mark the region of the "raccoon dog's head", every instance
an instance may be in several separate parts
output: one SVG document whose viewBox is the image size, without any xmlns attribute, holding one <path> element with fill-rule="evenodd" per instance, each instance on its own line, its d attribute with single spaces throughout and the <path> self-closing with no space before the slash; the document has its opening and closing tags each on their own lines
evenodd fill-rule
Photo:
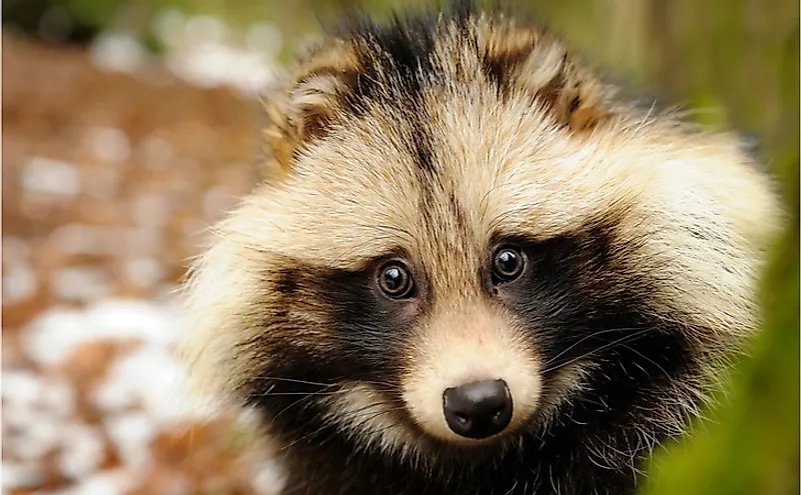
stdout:
<svg viewBox="0 0 801 495">
<path fill-rule="evenodd" d="M 765 242 L 772 234 L 777 211 L 768 182 L 739 148 L 735 137 L 696 130 L 672 117 L 625 105 L 547 33 L 500 16 L 457 12 L 425 22 L 397 22 L 384 26 L 367 24 L 324 43 L 296 67 L 283 90 L 266 102 L 271 123 L 265 131 L 271 172 L 217 230 L 216 242 L 198 263 L 188 286 L 191 334 L 183 349 L 200 383 L 262 410 L 277 436 L 288 442 L 318 442 L 334 437 L 360 448 L 433 460 L 431 453 L 472 458 L 528 438 L 548 439 L 542 433 L 569 429 L 590 443 L 599 438 L 594 450 L 642 448 L 679 431 L 698 404 L 721 360 L 755 327 L 754 284 Z M 619 432 L 628 446 L 605 441 Z"/>
</svg>

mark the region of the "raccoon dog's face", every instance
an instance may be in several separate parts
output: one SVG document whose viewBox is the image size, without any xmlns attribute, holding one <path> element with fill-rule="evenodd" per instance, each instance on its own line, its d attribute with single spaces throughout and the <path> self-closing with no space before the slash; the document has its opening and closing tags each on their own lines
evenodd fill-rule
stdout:
<svg viewBox="0 0 801 495">
<path fill-rule="evenodd" d="M 643 448 L 678 431 L 698 405 L 710 375 L 730 348 L 754 327 L 753 284 L 763 244 L 773 230 L 775 207 L 768 185 L 730 137 L 693 131 L 669 116 L 640 111 L 618 102 L 548 34 L 501 19 L 472 15 L 441 18 L 429 25 L 368 26 L 323 45 L 298 67 L 282 93 L 267 102 L 271 125 L 264 133 L 274 169 L 218 229 L 219 237 L 198 264 L 189 287 L 192 335 L 183 348 L 201 382 L 263 410 L 278 436 L 288 442 L 321 442 L 334 436 L 359 447 L 396 453 L 472 456 L 567 427 L 590 442 L 622 431 L 623 449 Z M 616 445 L 598 440 L 597 452 Z"/>
</svg>

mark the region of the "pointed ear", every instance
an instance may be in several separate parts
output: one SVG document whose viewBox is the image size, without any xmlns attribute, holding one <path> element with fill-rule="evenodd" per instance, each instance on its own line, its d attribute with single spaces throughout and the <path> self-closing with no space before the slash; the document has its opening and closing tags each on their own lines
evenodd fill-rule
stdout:
<svg viewBox="0 0 801 495">
<path fill-rule="evenodd" d="M 344 42 L 335 42 L 314 53 L 296 68 L 281 89 L 264 101 L 264 106 L 269 122 L 263 132 L 266 150 L 269 156 L 279 168 L 278 172 L 287 172 L 291 169 L 293 157 L 296 150 L 312 140 L 325 135 L 328 129 L 341 113 L 343 101 L 355 88 L 358 69 L 354 48 Z"/>
<path fill-rule="evenodd" d="M 564 46 L 550 34 L 529 28 L 511 27 L 489 29 L 493 26 L 488 25 L 480 38 L 486 54 L 484 63 L 487 73 L 499 83 L 504 91 L 512 90 L 529 95 L 538 104 L 544 106 L 557 123 L 577 132 L 590 129 L 603 120 L 610 113 L 604 106 L 604 86 L 598 78 L 582 67 L 580 63 L 568 54 Z"/>
<path fill-rule="evenodd" d="M 604 84 L 593 74 L 584 68 L 566 52 L 565 48 L 557 42 L 546 37 L 536 44 L 529 55 L 519 68 L 517 80 L 521 87 L 535 95 L 536 99 L 547 107 L 556 121 L 575 132 L 591 129 L 607 117 L 610 113 L 604 104 Z"/>
</svg>

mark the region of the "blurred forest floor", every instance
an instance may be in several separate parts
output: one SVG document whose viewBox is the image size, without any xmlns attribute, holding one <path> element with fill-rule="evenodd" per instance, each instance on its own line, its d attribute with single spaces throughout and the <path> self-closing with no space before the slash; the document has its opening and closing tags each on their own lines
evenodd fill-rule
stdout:
<svg viewBox="0 0 801 495">
<path fill-rule="evenodd" d="M 225 414 L 208 423 L 177 427 L 175 419 L 184 413 L 158 410 L 152 393 L 171 394 L 158 378 L 169 341 L 146 333 L 154 320 L 168 333 L 175 329 L 172 290 L 201 243 L 203 229 L 219 217 L 247 187 L 247 169 L 258 157 L 258 108 L 252 88 L 270 80 L 296 49 L 299 39 L 315 32 L 312 3 L 324 18 L 349 2 L 224 2 L 220 0 L 63 0 L 10 0 L 3 3 L 3 484 L 5 493 L 272 493 L 279 482 L 248 448 L 240 422 Z M 656 495 L 781 495 L 799 492 L 799 4 L 793 0 L 566 0 L 531 2 L 533 12 L 618 79 L 628 80 L 636 92 L 661 90 L 660 104 L 687 103 L 702 124 L 740 129 L 758 138 L 762 157 L 776 177 L 789 212 L 787 232 L 777 244 L 763 286 L 765 329 L 754 341 L 749 357 L 739 364 L 720 403 L 686 440 L 658 453 L 643 492 Z M 253 24 L 243 39 L 268 53 L 267 59 L 215 45 L 213 50 L 177 59 L 172 55 L 222 33 L 248 27 L 254 19 L 268 19 L 268 24 Z M 137 390 L 132 404 L 103 396 L 97 391 L 132 386 L 115 382 L 123 371 L 138 376 L 148 390 Z M 210 14 L 231 22 L 224 30 L 214 17 L 186 17 L 179 33 L 175 11 L 178 7 L 188 14 Z M 109 324 L 103 316 L 112 310 L 125 315 L 128 325 Z M 370 11 L 386 12 L 386 0 L 361 2 Z M 31 32 L 49 43 L 28 40 Z M 8 34 L 14 29 L 29 32 L 26 36 Z"/>
<path fill-rule="evenodd" d="M 83 49 L 50 47 L 9 36 L 3 36 L 3 477 L 4 493 L 119 494 L 272 494 L 277 487 L 261 464 L 269 455 L 263 451 L 257 458 L 243 435 L 246 427 L 228 413 L 208 421 L 196 420 L 171 404 L 174 374 L 169 355 L 170 338 L 179 326 L 170 309 L 170 293 L 183 274 L 187 260 L 196 250 L 206 226 L 220 217 L 246 187 L 247 172 L 255 157 L 255 112 L 252 105 L 226 89 L 200 89 L 158 69 L 136 76 L 109 72 L 95 65 Z"/>
</svg>

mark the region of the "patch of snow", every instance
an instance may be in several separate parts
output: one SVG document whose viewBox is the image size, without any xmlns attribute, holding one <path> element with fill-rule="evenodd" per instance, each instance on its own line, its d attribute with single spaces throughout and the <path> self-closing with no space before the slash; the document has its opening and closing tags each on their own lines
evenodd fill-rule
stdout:
<svg viewBox="0 0 801 495">
<path fill-rule="evenodd" d="M 58 418 L 65 420 L 73 415 L 76 403 L 75 392 L 74 388 L 65 379 L 53 377 L 44 379 L 40 391 L 40 403 L 43 408 Z"/>
<path fill-rule="evenodd" d="M 108 411 L 121 410 L 135 403 L 141 403 L 151 419 L 159 425 L 169 425 L 180 422 L 193 412 L 187 397 L 186 380 L 182 366 L 176 361 L 167 348 L 152 345 L 141 347 L 114 363 L 107 380 L 96 390 L 94 398 L 100 407 Z"/>
<path fill-rule="evenodd" d="M 41 470 L 37 463 L 33 462 L 24 463 L 20 462 L 15 462 L 3 459 L 1 469 L 3 490 L 12 490 L 35 486 L 41 484 L 42 480 L 42 475 Z"/>
<path fill-rule="evenodd" d="M 60 307 L 50 308 L 23 330 L 23 347 L 27 355 L 41 365 L 56 365 L 61 363 L 78 344 L 98 339 L 108 339 L 114 341 L 136 339 L 166 347 L 173 341 L 178 331 L 178 317 L 176 309 L 167 304 L 139 300 L 107 299 L 82 310 Z"/>
<path fill-rule="evenodd" d="M 134 299 L 107 299 L 87 308 L 86 316 L 97 329 L 97 338 L 122 339 L 139 338 L 148 343 L 161 345 L 165 347 L 173 341 L 178 331 L 179 315 L 176 307 L 164 302 L 159 303 Z"/>
<path fill-rule="evenodd" d="M 106 127 L 94 129 L 91 136 L 92 147 L 96 155 L 103 160 L 110 163 L 121 163 L 127 160 L 131 153 L 131 146 L 130 139 L 121 129 Z"/>
<path fill-rule="evenodd" d="M 62 433 L 63 448 L 58 458 L 58 466 L 64 476 L 73 479 L 85 479 L 99 468 L 105 457 L 105 443 L 103 437 L 97 429 L 84 424 L 74 423 L 66 426 Z"/>
<path fill-rule="evenodd" d="M 22 171 L 22 184 L 24 188 L 31 192 L 71 197 L 77 195 L 80 191 L 81 184 L 78 170 L 74 164 L 64 161 L 40 157 L 32 157 Z"/>
<path fill-rule="evenodd" d="M 110 292 L 110 286 L 111 282 L 107 273 L 102 268 L 75 266 L 64 268 L 55 273 L 51 280 L 53 291 L 61 298 L 65 300 L 87 302 L 101 299 L 107 296 Z"/>
<path fill-rule="evenodd" d="M 201 46 L 191 49 L 186 49 L 184 53 L 167 54 L 167 65 L 178 75 L 193 84 L 202 87 L 215 87 L 223 84 L 229 79 L 231 62 L 235 57 L 235 52 L 232 48 L 212 43 L 206 43 Z"/>
<path fill-rule="evenodd" d="M 35 373 L 29 370 L 3 370 L 2 383 L 0 390 L 2 394 L 2 399 L 7 407 L 9 404 L 27 406 L 33 406 L 38 400 L 41 395 L 42 385 L 42 379 Z"/>
<path fill-rule="evenodd" d="M 126 261 L 123 268 L 127 279 L 138 287 L 146 288 L 154 286 L 164 278 L 164 271 L 160 262 L 154 258 L 150 257 L 143 257 Z"/>
<path fill-rule="evenodd" d="M 146 58 L 146 53 L 144 48 L 133 36 L 123 33 L 107 32 L 101 34 L 95 38 L 90 47 L 90 57 L 93 63 L 100 68 L 113 71 L 128 72 L 132 72 L 142 66 Z"/>
<path fill-rule="evenodd" d="M 3 439 L 4 447 L 18 459 L 27 460 L 37 460 L 47 453 L 59 447 L 60 443 L 62 426 L 51 414 L 33 408 L 14 406 L 3 406 L 3 425 L 5 430 Z"/>
<path fill-rule="evenodd" d="M 154 27 L 159 36 L 169 47 L 165 58 L 167 66 L 178 76 L 199 87 L 231 86 L 248 96 L 254 96 L 274 79 L 277 68 L 276 57 L 280 50 L 282 41 L 280 31 L 273 25 L 265 23 L 257 23 L 250 27 L 245 36 L 245 46 L 234 46 L 226 41 L 228 28 L 221 20 L 208 16 L 200 16 L 185 20 L 182 14 L 171 10 L 157 17 Z M 183 34 L 179 36 L 174 34 L 175 30 Z"/>
<path fill-rule="evenodd" d="M 156 426 L 145 412 L 131 412 L 113 417 L 106 422 L 106 429 L 112 441 L 117 448 L 123 464 L 130 468 L 137 470 L 144 470 L 149 466 L 150 460 L 149 446 L 158 433 Z"/>
<path fill-rule="evenodd" d="M 23 329 L 23 348 L 26 354 L 38 364 L 47 366 L 59 364 L 67 357 L 74 347 L 88 339 L 91 331 L 82 312 L 78 310 L 54 307 L 49 309 Z"/>
<path fill-rule="evenodd" d="M 2 304 L 5 305 L 14 304 L 26 300 L 31 297 L 36 293 L 38 286 L 38 282 L 35 271 L 31 267 L 25 263 L 20 263 L 9 266 L 3 273 L 2 284 L 3 293 Z"/>
</svg>

